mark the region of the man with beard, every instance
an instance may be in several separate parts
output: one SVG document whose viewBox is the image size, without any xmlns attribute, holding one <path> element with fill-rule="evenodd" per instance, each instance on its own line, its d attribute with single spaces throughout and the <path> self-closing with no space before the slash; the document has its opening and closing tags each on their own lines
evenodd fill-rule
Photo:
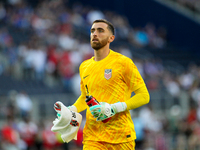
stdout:
<svg viewBox="0 0 200 150">
<path fill-rule="evenodd" d="M 67 108 L 73 111 L 80 112 L 87 109 L 86 116 L 86 123 L 83 132 L 83 150 L 108 150 L 135 149 L 135 144 L 136 134 L 129 110 L 137 108 L 148 103 L 149 101 L 149 94 L 145 84 L 137 68 L 130 58 L 127 57 L 110 49 L 110 44 L 115 39 L 114 32 L 114 28 L 112 24 L 106 20 L 100 19 L 93 22 L 91 29 L 90 41 L 91 45 L 94 50 L 94 55 L 92 58 L 85 61 L 80 65 L 81 89 L 81 95 L 73 105 Z M 100 104 L 90 107 L 86 103 L 86 97 L 93 95 Z M 135 95 L 131 97 L 133 91 Z"/>
</svg>

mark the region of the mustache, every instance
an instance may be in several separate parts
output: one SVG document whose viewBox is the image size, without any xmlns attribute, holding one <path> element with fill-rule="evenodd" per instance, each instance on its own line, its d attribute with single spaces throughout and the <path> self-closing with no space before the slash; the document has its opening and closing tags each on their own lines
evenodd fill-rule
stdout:
<svg viewBox="0 0 200 150">
<path fill-rule="evenodd" d="M 99 39 L 97 38 L 93 38 L 92 41 L 99 41 Z"/>
</svg>

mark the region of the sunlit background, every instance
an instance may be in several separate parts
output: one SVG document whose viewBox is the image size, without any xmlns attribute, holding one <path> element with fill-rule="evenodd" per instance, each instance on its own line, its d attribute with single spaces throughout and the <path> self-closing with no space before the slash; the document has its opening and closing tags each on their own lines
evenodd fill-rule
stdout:
<svg viewBox="0 0 200 150">
<path fill-rule="evenodd" d="M 116 29 L 116 38 L 110 48 L 131 58 L 138 68 L 149 90 L 151 99 L 149 104 L 135 110 L 131 110 L 132 118 L 134 123 L 137 136 L 136 145 L 136 150 L 200 150 L 200 53 L 200 0 L 103 0 L 99 1 L 87 0 L 0 0 L 0 7 L 0 123 L 0 150 L 82 150 L 82 130 L 84 126 L 85 118 L 85 112 L 82 113 L 83 117 L 83 121 L 80 129 L 78 133 L 78 141 L 74 140 L 67 144 L 62 142 L 60 135 L 51 131 L 52 123 L 56 116 L 53 105 L 58 100 L 62 102 L 67 106 L 73 104 L 80 94 L 79 84 L 80 80 L 78 69 L 81 62 L 93 56 L 93 50 L 90 46 L 89 39 L 91 23 L 96 19 L 104 18 L 113 23 Z"/>
</svg>

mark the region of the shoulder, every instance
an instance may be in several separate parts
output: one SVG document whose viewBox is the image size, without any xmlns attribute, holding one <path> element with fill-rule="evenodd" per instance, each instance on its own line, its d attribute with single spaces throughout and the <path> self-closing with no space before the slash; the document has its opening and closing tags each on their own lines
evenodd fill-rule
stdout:
<svg viewBox="0 0 200 150">
<path fill-rule="evenodd" d="M 85 60 L 82 62 L 79 68 L 82 69 L 86 68 L 88 65 L 92 63 L 93 56 L 92 58 Z"/>
<path fill-rule="evenodd" d="M 127 63 L 133 63 L 132 59 L 131 59 L 128 57 L 124 55 L 123 55 L 120 53 L 113 51 L 112 52 L 112 57 L 114 57 L 117 62 L 123 65 L 124 64 L 125 65 Z"/>
</svg>

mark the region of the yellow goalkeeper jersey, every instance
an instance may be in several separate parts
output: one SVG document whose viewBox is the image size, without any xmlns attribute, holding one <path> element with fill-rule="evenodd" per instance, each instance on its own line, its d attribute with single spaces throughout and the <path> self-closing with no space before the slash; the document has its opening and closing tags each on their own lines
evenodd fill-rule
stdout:
<svg viewBox="0 0 200 150">
<path fill-rule="evenodd" d="M 79 112 L 84 111 L 87 107 L 86 118 L 86 123 L 83 132 L 84 142 L 89 141 L 102 141 L 110 143 L 118 143 L 127 142 L 136 139 L 136 135 L 131 117 L 129 110 L 119 113 L 113 116 L 106 124 L 101 121 L 97 121 L 92 115 L 85 101 L 87 92 L 94 97 L 100 102 L 106 102 L 112 104 L 118 102 L 125 102 L 131 98 L 132 91 L 133 92 L 143 88 L 146 90 L 146 86 L 137 68 L 134 64 L 131 59 L 119 53 L 110 50 L 109 56 L 100 61 L 95 61 L 93 57 L 90 59 L 83 62 L 80 66 L 81 88 L 82 94 L 74 104 Z M 142 98 L 138 97 L 137 102 L 130 105 L 142 105 Z M 127 108 L 131 109 L 134 107 L 130 107 L 127 102 Z M 88 89 L 86 89 L 86 84 Z"/>
</svg>

